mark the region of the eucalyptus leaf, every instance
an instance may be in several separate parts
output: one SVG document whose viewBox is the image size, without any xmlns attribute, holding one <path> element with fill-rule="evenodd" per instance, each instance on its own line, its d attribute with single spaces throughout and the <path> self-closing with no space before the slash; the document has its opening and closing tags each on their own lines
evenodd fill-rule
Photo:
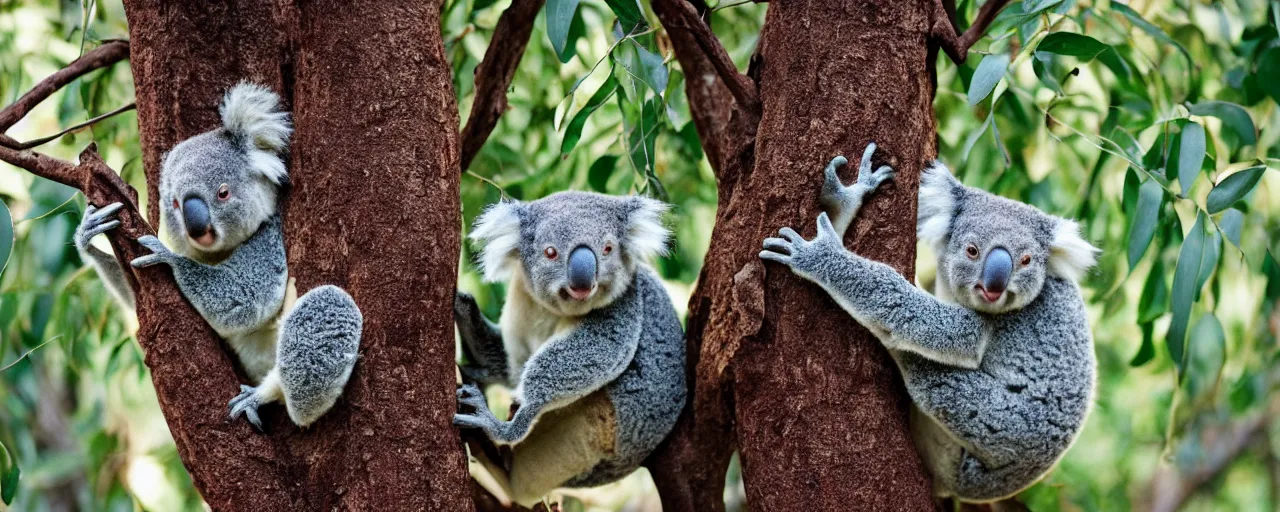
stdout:
<svg viewBox="0 0 1280 512">
<path fill-rule="evenodd" d="M 1178 155 L 1178 179 L 1181 185 L 1182 195 L 1185 196 L 1189 193 L 1196 178 L 1199 174 L 1206 155 L 1206 136 L 1203 127 L 1193 122 L 1184 126 L 1179 140 L 1180 144 Z"/>
<path fill-rule="evenodd" d="M 21 471 L 16 461 L 3 443 L 0 443 L 0 502 L 7 506 L 11 504 L 16 494 L 18 483 L 21 477 Z"/>
<path fill-rule="evenodd" d="M 1233 245 L 1238 248 L 1240 247 L 1243 228 L 1244 214 L 1240 209 L 1230 208 L 1223 213 L 1219 223 L 1223 236 Z"/>
<path fill-rule="evenodd" d="M 1249 193 L 1257 184 L 1266 170 L 1267 166 L 1255 166 L 1234 173 L 1226 177 L 1211 190 L 1206 199 L 1206 207 L 1210 213 L 1218 213 L 1226 209 Z"/>
<path fill-rule="evenodd" d="M 618 83 L 612 70 L 602 85 L 591 97 L 586 105 L 575 115 L 567 126 L 561 147 L 561 155 L 567 155 L 577 144 L 581 138 L 582 130 L 589 116 L 609 99 L 617 89 Z"/>
<path fill-rule="evenodd" d="M 1112 47 L 1086 35 L 1068 32 L 1055 32 L 1043 38 L 1036 48 L 1037 53 L 1048 53 L 1071 56 L 1086 61 L 1090 60 Z"/>
<path fill-rule="evenodd" d="M 619 156 L 610 154 L 605 154 L 595 161 L 588 170 L 588 183 L 592 189 L 598 192 L 604 193 L 608 192 L 608 181 L 615 169 Z"/>
<path fill-rule="evenodd" d="M 11 254 L 15 239 L 14 227 L 10 210 L 4 202 L 0 200 L 0 275 L 7 268 L 7 264 Z"/>
<path fill-rule="evenodd" d="M 1259 57 L 1255 74 L 1257 85 L 1276 102 L 1280 102 L 1280 45 L 1267 50 Z"/>
<path fill-rule="evenodd" d="M 546 29 L 548 37 L 558 57 L 562 63 L 566 63 L 574 56 L 574 49 L 568 45 L 570 31 L 580 0 L 547 0 L 545 8 Z"/>
<path fill-rule="evenodd" d="M 1165 268 L 1162 260 L 1158 258 L 1148 274 L 1139 299 L 1137 323 L 1149 323 L 1153 322 L 1165 313 L 1169 306 L 1169 290 L 1166 278 Z"/>
<path fill-rule="evenodd" d="M 1139 188 L 1136 208 L 1134 214 L 1133 226 L 1130 231 L 1128 250 L 1128 261 L 1130 269 L 1136 266 L 1154 237 L 1159 219 L 1159 215 L 1164 197 L 1164 191 L 1160 184 L 1153 179 L 1147 179 Z"/>
<path fill-rule="evenodd" d="M 1138 351 L 1129 362 L 1130 367 L 1138 367 L 1145 364 L 1154 358 L 1155 353 L 1153 337 L 1154 331 L 1154 325 L 1148 322 L 1139 325 L 1142 331 L 1142 340 Z"/>
<path fill-rule="evenodd" d="M 1255 144 L 1257 139 L 1257 132 L 1254 124 L 1248 112 L 1241 106 L 1233 103 L 1222 101 L 1204 101 L 1189 107 L 1189 112 L 1194 115 L 1215 117 L 1222 120 L 1224 127 L 1228 128 L 1239 137 L 1241 144 L 1246 146 Z"/>
<path fill-rule="evenodd" d="M 1193 59 L 1188 50 L 1157 26 L 1147 21 L 1139 14 L 1124 3 L 1116 2 L 1110 2 L 1110 8 L 1115 11 L 1119 12 L 1134 25 L 1163 44 L 1173 46 L 1179 50 L 1186 59 L 1189 65 L 1194 65 Z"/>
<path fill-rule="evenodd" d="M 968 102 L 970 106 L 975 106 L 987 97 L 994 89 L 1006 72 L 1011 57 L 1005 54 L 985 55 L 974 73 L 968 92 Z"/>
<path fill-rule="evenodd" d="M 1219 320 L 1211 313 L 1205 313 L 1193 327 L 1188 348 L 1185 383 L 1187 391 L 1194 397 L 1209 391 L 1215 387 L 1225 359 L 1225 333 Z"/>
<path fill-rule="evenodd" d="M 605 0 L 605 2 L 615 14 L 618 18 L 618 22 L 622 26 L 623 32 L 629 34 L 637 31 L 637 27 L 643 26 L 647 26 L 644 15 L 644 12 L 637 0 Z"/>
<path fill-rule="evenodd" d="M 1166 342 L 1170 355 L 1178 369 L 1180 378 L 1184 367 L 1185 345 L 1187 338 L 1187 328 L 1192 305 L 1197 300 L 1200 288 L 1202 275 L 1206 276 L 1216 264 L 1217 254 L 1216 248 L 1210 249 L 1216 242 L 1216 236 L 1211 236 L 1206 216 L 1202 212 L 1197 215 L 1197 220 L 1183 241 L 1175 271 L 1170 300 L 1173 315 L 1169 328 Z"/>
</svg>

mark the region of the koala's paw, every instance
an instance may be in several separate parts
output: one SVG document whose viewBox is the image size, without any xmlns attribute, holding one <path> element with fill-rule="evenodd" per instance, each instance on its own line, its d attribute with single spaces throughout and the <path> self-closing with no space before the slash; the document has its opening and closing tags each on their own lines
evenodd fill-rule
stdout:
<svg viewBox="0 0 1280 512">
<path fill-rule="evenodd" d="M 143 268 L 163 263 L 168 264 L 177 256 L 169 250 L 156 236 L 148 235 L 138 239 L 139 244 L 150 250 L 152 254 L 141 256 L 132 260 L 131 265 L 136 268 Z"/>
<path fill-rule="evenodd" d="M 489 409 L 483 393 L 478 386 L 469 384 L 459 387 L 456 393 L 458 404 L 471 407 L 474 411 L 470 413 L 456 413 L 453 418 L 453 425 L 463 428 L 476 428 L 484 430 L 491 438 L 496 438 L 501 429 L 502 423 Z"/>
<path fill-rule="evenodd" d="M 868 192 L 876 189 L 884 182 L 892 178 L 895 172 L 893 168 L 887 165 L 879 167 L 873 173 L 871 167 L 871 159 L 877 147 L 875 143 L 873 142 L 868 144 L 865 150 L 859 167 L 859 171 L 856 186 L 860 186 Z"/>
<path fill-rule="evenodd" d="M 99 209 L 92 205 L 88 205 L 74 234 L 74 241 L 77 249 L 84 251 L 88 247 L 92 238 L 120 226 L 120 221 L 116 220 L 115 216 L 123 206 L 121 202 L 116 202 Z"/>
<path fill-rule="evenodd" d="M 246 419 L 257 431 L 262 432 L 263 428 L 258 412 L 258 408 L 265 402 L 257 392 L 257 388 L 246 385 L 240 385 L 241 393 L 229 401 L 229 415 L 232 420 L 236 420 L 239 416 L 244 415 Z"/>
<path fill-rule="evenodd" d="M 763 243 L 764 250 L 758 254 L 761 259 L 772 261 L 786 265 L 799 274 L 807 277 L 822 266 L 822 260 L 833 250 L 842 250 L 841 241 L 826 212 L 819 214 L 817 219 L 818 231 L 817 236 L 811 240 L 806 240 L 792 228 L 784 227 L 779 230 L 780 237 L 766 238 Z"/>
</svg>

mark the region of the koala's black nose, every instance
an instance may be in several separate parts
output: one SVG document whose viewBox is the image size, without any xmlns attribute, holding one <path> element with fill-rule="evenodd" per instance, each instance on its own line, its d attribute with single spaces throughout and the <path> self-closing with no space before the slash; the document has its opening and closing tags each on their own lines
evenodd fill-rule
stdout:
<svg viewBox="0 0 1280 512">
<path fill-rule="evenodd" d="M 595 282 L 597 261 L 594 253 L 588 246 L 579 246 L 570 253 L 568 264 L 568 285 L 571 291 L 589 292 L 593 286 Z"/>
<path fill-rule="evenodd" d="M 183 206 L 182 213 L 184 225 L 189 236 L 194 239 L 199 239 L 210 232 L 211 228 L 211 218 L 208 205 L 203 199 L 195 196 L 189 196 L 183 199 Z"/>
<path fill-rule="evenodd" d="M 1005 291 L 1013 269 L 1013 262 L 1010 254 L 1005 248 L 996 247 L 989 252 L 985 260 L 982 275 L 982 287 L 987 293 L 998 294 Z"/>
</svg>

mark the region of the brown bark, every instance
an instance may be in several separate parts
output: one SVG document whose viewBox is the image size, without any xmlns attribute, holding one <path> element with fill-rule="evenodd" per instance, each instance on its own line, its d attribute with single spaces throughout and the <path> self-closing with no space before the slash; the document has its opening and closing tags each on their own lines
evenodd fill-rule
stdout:
<svg viewBox="0 0 1280 512">
<path fill-rule="evenodd" d="M 875 160 L 895 165 L 898 177 L 871 197 L 850 232 L 848 248 L 860 254 L 889 264 L 906 276 L 914 274 L 916 194 L 920 170 L 936 155 L 932 75 L 935 2 L 818 1 L 805 3 L 772 2 L 759 44 L 758 70 L 761 114 L 756 124 L 749 109 L 711 97 L 724 83 L 698 79 L 713 72 L 715 56 L 687 25 L 689 16 L 681 0 L 653 0 L 654 9 L 671 36 L 676 55 L 688 75 L 687 90 L 703 144 L 718 175 L 720 201 L 709 253 L 690 307 L 687 325 L 692 389 L 690 404 L 672 436 L 650 463 L 667 510 L 719 510 L 725 463 L 734 446 L 741 452 L 748 505 L 754 510 L 934 509 L 929 483 L 906 429 L 909 402 L 892 361 L 879 343 L 820 290 L 782 268 L 763 265 L 757 256 L 763 239 L 785 225 L 813 235 L 823 165 L 841 153 L 856 161 L 867 143 L 874 140 L 881 148 Z M 854 169 L 848 168 L 843 178 L 852 181 Z"/>
<path fill-rule="evenodd" d="M 237 393 L 238 378 L 230 358 L 206 325 L 178 293 L 166 269 L 139 273 L 139 335 L 156 390 L 181 456 L 203 498 L 216 510 L 461 510 L 472 508 L 465 461 L 449 419 L 453 409 L 453 338 L 451 308 L 459 239 L 457 116 L 439 28 L 440 2 L 427 0 L 395 5 L 318 2 L 267 4 L 255 2 L 177 3 L 126 1 L 141 138 L 150 197 L 156 197 L 161 155 L 180 140 L 217 126 L 220 96 L 239 80 L 251 80 L 282 92 L 293 108 L 297 131 L 291 147 L 292 191 L 286 226 L 290 269 L 301 293 L 325 282 L 345 287 L 360 305 L 365 322 L 360 359 L 339 405 L 305 432 L 292 425 L 280 407 L 267 407 L 268 434 L 254 433 L 246 422 L 226 419 L 226 402 Z M 159 211 L 150 209 L 153 226 Z"/>
</svg>

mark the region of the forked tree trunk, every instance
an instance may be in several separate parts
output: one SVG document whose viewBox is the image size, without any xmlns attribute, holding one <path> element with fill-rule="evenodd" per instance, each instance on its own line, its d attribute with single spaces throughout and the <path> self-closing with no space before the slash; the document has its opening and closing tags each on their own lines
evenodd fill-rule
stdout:
<svg viewBox="0 0 1280 512">
<path fill-rule="evenodd" d="M 239 80 L 252 80 L 282 92 L 292 108 L 296 130 L 291 147 L 291 188 L 286 228 L 290 270 L 300 294 L 327 282 L 349 290 L 365 315 L 361 357 L 339 404 L 305 432 L 293 427 L 280 407 L 266 408 L 268 434 L 255 433 L 246 422 L 226 419 L 226 402 L 237 393 L 237 381 L 230 358 L 199 316 L 168 292 L 142 290 L 139 297 L 140 337 L 162 406 L 184 462 L 204 499 L 216 510 L 466 510 L 472 507 L 465 458 L 450 422 L 455 378 L 452 301 L 460 239 L 458 121 L 448 65 L 443 52 L 439 0 L 399 2 L 169 2 L 126 0 L 133 68 L 149 197 L 155 199 L 162 154 L 182 139 L 217 126 L 220 96 Z M 153 226 L 159 209 L 150 207 Z"/>
<path fill-rule="evenodd" d="M 734 448 L 741 452 L 748 507 L 755 510 L 933 510 L 929 481 L 910 440 L 907 424 L 909 401 L 894 364 L 879 343 L 820 289 L 779 266 L 763 264 L 758 257 L 763 240 L 784 226 L 794 227 L 809 239 L 814 235 L 823 167 L 835 155 L 845 155 L 855 164 L 841 174 L 850 183 L 865 145 L 874 140 L 879 146 L 875 164 L 892 163 L 898 176 L 870 197 L 846 239 L 848 249 L 889 264 L 906 276 L 914 275 L 916 196 L 920 171 L 936 156 L 932 37 L 938 4 L 927 1 L 771 1 L 752 67 L 745 77 L 718 61 L 715 41 L 704 23 L 706 8 L 679 0 L 653 0 L 654 9 L 669 33 L 687 79 L 687 91 L 700 134 L 718 178 L 720 201 L 710 247 L 687 322 L 693 397 L 673 436 L 649 462 L 668 512 L 723 510 L 721 495 L 726 466 Z"/>
</svg>

